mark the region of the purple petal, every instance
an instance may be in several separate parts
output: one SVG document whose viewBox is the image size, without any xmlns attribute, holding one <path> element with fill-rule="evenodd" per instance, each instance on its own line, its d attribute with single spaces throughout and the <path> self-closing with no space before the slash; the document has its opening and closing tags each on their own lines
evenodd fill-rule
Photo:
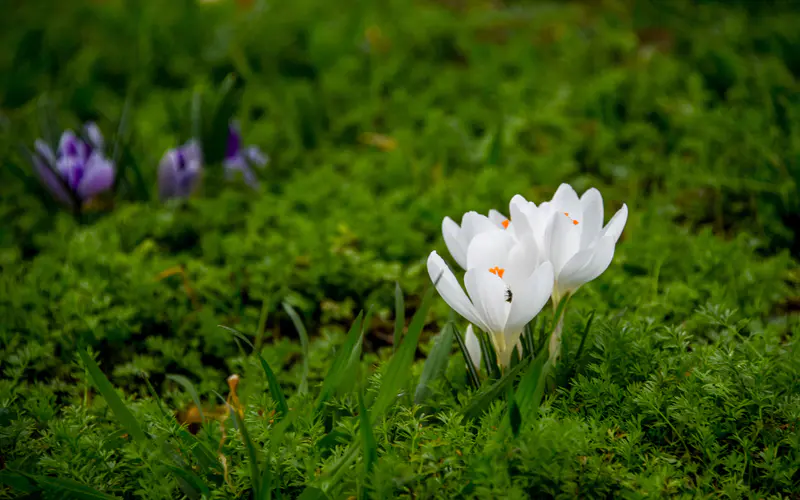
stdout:
<svg viewBox="0 0 800 500">
<path fill-rule="evenodd" d="M 260 168 L 265 166 L 269 162 L 269 157 L 262 152 L 257 146 L 250 146 L 245 148 L 244 155 L 247 160 L 251 163 L 255 165 Z"/>
<path fill-rule="evenodd" d="M 93 153 L 89 158 L 85 166 L 85 172 L 76 190 L 79 197 L 83 200 L 90 198 L 100 193 L 109 189 L 113 185 L 115 174 L 114 166 L 110 161 L 98 153 Z"/>
<path fill-rule="evenodd" d="M 35 155 L 33 157 L 33 163 L 34 169 L 40 178 L 43 184 L 55 197 L 57 199 L 65 204 L 72 205 L 73 201 L 64 185 L 63 180 L 59 178 L 58 174 L 40 158 Z"/>
<path fill-rule="evenodd" d="M 238 126 L 239 125 L 234 122 L 229 123 L 229 131 L 228 135 L 226 153 L 225 158 L 232 158 L 240 154 L 240 152 L 242 145 L 242 140 L 241 133 Z"/>
<path fill-rule="evenodd" d="M 80 158 L 76 156 L 61 156 L 56 163 L 56 169 L 61 176 L 66 182 L 71 190 L 76 190 L 84 175 L 85 171 L 85 162 Z"/>
<path fill-rule="evenodd" d="M 85 159 L 87 151 L 86 150 L 86 146 L 71 130 L 67 130 L 62 133 L 59 144 L 57 154 L 58 157 L 72 157 Z"/>
<path fill-rule="evenodd" d="M 40 156 L 43 161 L 47 162 L 50 166 L 54 166 L 56 162 L 56 157 L 51 147 L 44 141 L 40 139 L 37 139 L 34 144 L 35 152 Z"/>
<path fill-rule="evenodd" d="M 197 158 L 196 151 L 184 147 L 168 150 L 164 155 L 159 165 L 159 195 L 162 201 L 171 198 L 181 198 L 188 197 L 192 192 L 197 184 L 202 168 L 202 162 Z"/>
<path fill-rule="evenodd" d="M 102 134 L 98 126 L 93 122 L 87 122 L 84 127 L 85 134 L 89 141 L 89 145 L 93 149 L 102 150 L 104 146 L 104 139 Z"/>
</svg>

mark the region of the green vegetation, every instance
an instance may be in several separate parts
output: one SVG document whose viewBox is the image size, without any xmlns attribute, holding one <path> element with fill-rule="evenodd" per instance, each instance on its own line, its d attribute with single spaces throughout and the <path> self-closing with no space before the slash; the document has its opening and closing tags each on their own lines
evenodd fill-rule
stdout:
<svg viewBox="0 0 800 500">
<path fill-rule="evenodd" d="M 0 498 L 538 498 L 796 498 L 800 491 L 800 270 L 800 17 L 787 2 L 589 2 L 445 1 L 323 2 L 84 0 L 61 2 L 33 0 L 8 7 L 0 27 L 0 311 Z M 503 388 L 486 379 L 474 390 L 456 339 L 465 327 L 432 289 L 424 261 L 433 248 L 449 259 L 441 235 L 441 219 L 504 206 L 516 192 L 538 202 L 549 198 L 560 182 L 601 189 L 609 215 L 625 201 L 631 212 L 611 267 L 572 299 L 566 314 L 561 361 L 538 388 L 540 360 L 524 359 Z M 117 184 L 78 215 L 58 205 L 42 188 L 19 148 L 91 119 L 118 145 Z M 202 186 L 187 203 L 158 201 L 156 168 L 163 152 L 200 135 L 208 160 Z M 225 183 L 220 159 L 229 116 L 239 120 L 247 144 L 257 144 L 271 157 L 256 191 L 239 180 Z M 533 327 L 537 341 L 545 329 L 553 314 L 547 307 Z"/>
</svg>

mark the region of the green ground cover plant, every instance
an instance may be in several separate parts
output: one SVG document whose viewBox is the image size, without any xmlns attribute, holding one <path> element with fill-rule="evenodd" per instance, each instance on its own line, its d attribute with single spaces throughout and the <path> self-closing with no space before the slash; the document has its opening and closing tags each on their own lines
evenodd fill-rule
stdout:
<svg viewBox="0 0 800 500">
<path fill-rule="evenodd" d="M 68 2 L 17 1 L 0 20 L 0 335 L 0 498 L 663 498 L 797 498 L 800 493 L 800 270 L 800 87 L 800 12 L 789 2 L 596 2 L 448 1 L 324 2 L 84 0 Z M 432 249 L 450 260 L 441 233 L 442 218 L 506 208 L 515 193 L 537 202 L 549 199 L 561 182 L 602 190 L 607 218 L 625 203 L 631 211 L 609 270 L 577 292 L 564 310 L 561 358 L 550 364 L 545 347 L 558 315 L 547 306 L 526 331 L 524 353 L 501 373 L 470 370 L 462 351 L 467 324 L 436 293 L 425 265 Z M 77 207 L 60 203 L 38 178 L 29 156 L 38 137 L 55 144 L 64 128 L 78 131 L 87 120 L 98 124 L 117 169 L 113 187 Z M 159 162 L 166 151 L 193 139 L 201 142 L 206 165 L 196 188 L 188 199 L 159 199 Z M 224 175 L 229 120 L 238 122 L 246 145 L 258 145 L 270 158 L 266 167 L 254 170 L 259 186 Z"/>
</svg>

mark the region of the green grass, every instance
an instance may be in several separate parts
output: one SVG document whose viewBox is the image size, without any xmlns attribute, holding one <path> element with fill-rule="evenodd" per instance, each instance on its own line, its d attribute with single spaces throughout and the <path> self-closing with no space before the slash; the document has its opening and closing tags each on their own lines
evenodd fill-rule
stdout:
<svg viewBox="0 0 800 500">
<path fill-rule="evenodd" d="M 5 498 L 447 498 L 795 498 L 800 490 L 800 346 L 798 340 L 800 189 L 800 16 L 786 2 L 569 2 L 254 2 L 255 7 L 134 0 L 55 2 L 36 0 L 15 5 L 0 23 L 0 245 L 0 499 Z M 432 249 L 446 255 L 440 231 L 442 217 L 503 208 L 516 192 L 538 202 L 550 197 L 560 182 L 602 190 L 608 215 L 626 202 L 631 214 L 609 270 L 575 295 L 566 311 L 562 362 L 550 371 L 528 358 L 502 386 L 473 388 L 455 337 L 466 327 L 431 289 L 424 262 Z M 77 218 L 44 195 L 18 147 L 92 118 L 109 138 L 120 137 L 119 181 L 114 191 Z M 210 160 L 201 190 L 186 204 L 159 204 L 156 195 L 156 166 L 163 152 L 194 135 L 202 135 Z M 271 156 L 258 191 L 224 180 L 218 158 L 228 116 L 240 120 L 247 144 L 258 144 Z M 199 398 L 205 423 L 181 424 Z M 234 372 L 242 377 L 233 400 L 226 379 Z M 395 147 L 378 147 L 369 133 L 392 138 Z"/>
</svg>

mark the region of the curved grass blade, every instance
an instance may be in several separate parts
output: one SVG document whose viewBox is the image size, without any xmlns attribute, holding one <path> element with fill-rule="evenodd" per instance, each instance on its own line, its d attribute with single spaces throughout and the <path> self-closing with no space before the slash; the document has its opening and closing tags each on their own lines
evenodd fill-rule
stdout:
<svg viewBox="0 0 800 500">
<path fill-rule="evenodd" d="M 577 364 L 580 360 L 581 355 L 583 351 L 586 339 L 591 328 L 593 321 L 595 317 L 596 310 L 593 310 L 590 314 L 588 318 L 582 334 L 581 340 L 577 351 L 575 357 L 575 363 Z"/>
<path fill-rule="evenodd" d="M 463 409 L 463 414 L 468 418 L 477 418 L 513 381 L 518 373 L 529 364 L 523 361 L 508 371 L 487 390 L 479 396 Z"/>
<path fill-rule="evenodd" d="M 66 479 L 37 475 L 33 475 L 18 471 L 12 471 L 27 478 L 42 489 L 56 494 L 60 494 L 62 498 L 69 498 L 81 500 L 101 500 L 116 499 L 117 497 L 98 491 L 90 487 L 76 481 Z"/>
<path fill-rule="evenodd" d="M 432 302 L 435 285 L 427 290 L 419 307 L 412 319 L 402 343 L 391 359 L 383 376 L 381 386 L 371 409 L 373 422 L 381 417 L 396 399 L 398 394 L 411 375 L 410 367 L 413 362 L 419 338 L 423 329 L 428 310 Z"/>
<path fill-rule="evenodd" d="M 80 349 L 78 352 L 81 359 L 98 390 L 104 398 L 116 417 L 132 437 L 143 442 L 147 440 L 147 437 L 140 426 L 138 422 L 119 396 L 110 382 L 105 376 L 95 361 L 84 349 Z"/>
<path fill-rule="evenodd" d="M 299 335 L 303 357 L 303 368 L 301 381 L 297 391 L 301 394 L 304 394 L 308 392 L 309 358 L 309 344 L 307 331 L 301 319 L 293 307 L 289 303 L 284 301 L 282 305 L 287 314 L 289 315 Z"/>
<path fill-rule="evenodd" d="M 288 413 L 288 404 L 276 376 L 269 365 L 245 335 L 236 329 L 223 325 L 217 325 L 220 327 L 233 333 L 236 337 L 244 342 L 253 349 L 253 353 L 257 356 L 265 373 L 271 395 L 273 399 L 278 407 L 278 412 L 283 416 Z"/>
<path fill-rule="evenodd" d="M 336 392 L 342 383 L 344 378 L 351 370 L 360 357 L 363 334 L 362 322 L 363 312 L 360 312 L 350 329 L 343 344 L 340 348 L 323 381 L 321 390 L 316 403 L 317 408 L 316 413 L 319 413 L 327 399 Z"/>
<path fill-rule="evenodd" d="M 443 374 L 447 366 L 452 348 L 454 333 L 454 329 L 453 324 L 448 322 L 436 337 L 434 345 L 424 364 L 422 373 L 418 384 L 415 391 L 414 404 L 421 404 L 431 393 L 430 385 Z M 468 365 L 472 365 L 471 361 L 467 361 Z"/>
<path fill-rule="evenodd" d="M 199 396 L 190 380 L 182 375 L 172 374 L 167 374 L 166 379 L 176 382 L 184 388 L 189 394 L 198 410 L 202 423 L 205 424 L 205 419 Z"/>
<path fill-rule="evenodd" d="M 363 390 L 358 390 L 359 419 L 359 423 L 364 451 L 365 472 L 368 478 L 373 466 L 377 461 L 377 444 L 373 433 L 372 426 L 368 411 L 364 403 Z"/>
<path fill-rule="evenodd" d="M 402 338 L 403 329 L 405 325 L 405 308 L 403 292 L 398 282 L 396 282 L 395 293 L 395 324 L 393 336 L 393 352 L 397 352 L 396 351 L 401 342 Z"/>
<path fill-rule="evenodd" d="M 480 386 L 480 380 L 478 372 L 471 360 L 471 358 L 465 344 L 464 340 L 460 331 L 453 325 L 453 328 L 455 332 L 455 338 L 458 344 L 465 362 L 470 383 L 474 389 L 478 389 Z"/>
</svg>

